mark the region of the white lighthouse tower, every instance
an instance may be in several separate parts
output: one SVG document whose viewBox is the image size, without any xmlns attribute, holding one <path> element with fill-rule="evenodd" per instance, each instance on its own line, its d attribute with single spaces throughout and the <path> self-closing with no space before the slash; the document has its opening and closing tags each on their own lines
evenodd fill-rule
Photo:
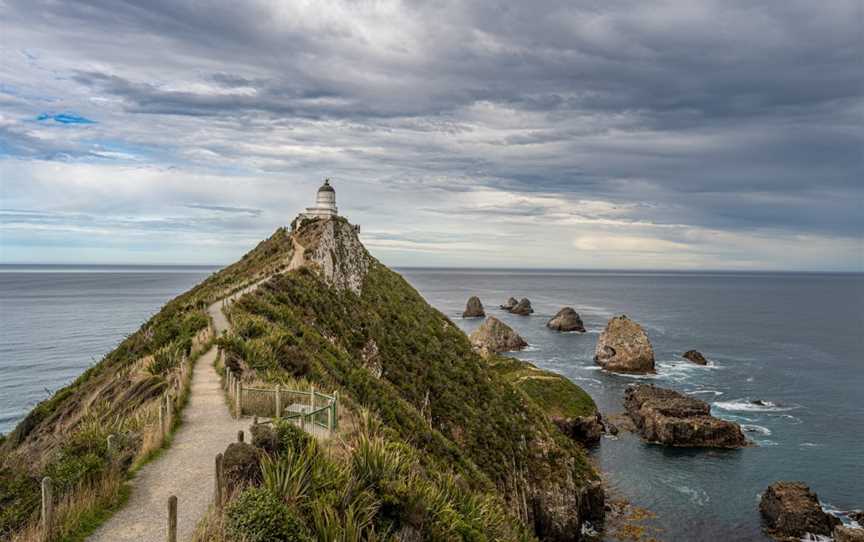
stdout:
<svg viewBox="0 0 864 542">
<path fill-rule="evenodd" d="M 325 179 L 324 183 L 317 191 L 315 206 L 307 208 L 305 213 L 303 213 L 303 218 L 326 218 L 338 216 L 338 210 L 336 204 L 336 197 L 335 190 L 330 184 L 329 179 Z"/>
</svg>

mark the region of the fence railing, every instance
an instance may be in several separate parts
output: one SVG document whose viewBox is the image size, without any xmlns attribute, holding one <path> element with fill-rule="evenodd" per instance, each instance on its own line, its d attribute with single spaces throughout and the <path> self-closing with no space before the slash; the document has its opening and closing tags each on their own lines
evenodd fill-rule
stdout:
<svg viewBox="0 0 864 542">
<path fill-rule="evenodd" d="M 338 391 L 330 395 L 315 390 L 314 386 L 307 390 L 297 390 L 285 388 L 278 385 L 272 388 L 248 386 L 226 366 L 224 384 L 234 414 L 238 419 L 245 416 L 275 419 L 284 419 L 292 422 L 307 430 L 318 428 L 332 432 L 338 428 Z"/>
</svg>

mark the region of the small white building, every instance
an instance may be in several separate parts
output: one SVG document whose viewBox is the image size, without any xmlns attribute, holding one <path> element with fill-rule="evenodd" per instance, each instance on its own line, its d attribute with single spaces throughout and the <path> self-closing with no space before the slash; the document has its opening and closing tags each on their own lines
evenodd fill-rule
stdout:
<svg viewBox="0 0 864 542">
<path fill-rule="evenodd" d="M 317 193 L 315 206 L 307 208 L 305 212 L 300 215 L 304 218 L 326 218 L 338 216 L 338 210 L 336 204 L 336 196 L 334 188 L 330 184 L 329 179 L 325 179 L 324 184 L 318 189 Z"/>
</svg>

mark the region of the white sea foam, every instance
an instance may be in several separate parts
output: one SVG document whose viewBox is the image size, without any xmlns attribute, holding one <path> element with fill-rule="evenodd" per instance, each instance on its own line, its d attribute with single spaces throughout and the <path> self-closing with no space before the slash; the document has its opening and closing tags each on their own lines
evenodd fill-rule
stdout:
<svg viewBox="0 0 864 542">
<path fill-rule="evenodd" d="M 689 500 L 694 504 L 699 506 L 703 506 L 710 502 L 710 497 L 705 491 L 700 488 L 693 488 L 686 486 L 674 486 L 676 490 L 688 496 Z"/>
<path fill-rule="evenodd" d="M 811 533 L 807 533 L 800 538 L 801 542 L 831 542 L 834 540 L 830 536 L 824 535 L 819 535 Z"/>
<path fill-rule="evenodd" d="M 778 405 L 769 401 L 764 401 L 763 404 L 756 404 L 749 400 L 742 399 L 731 401 L 722 401 L 714 402 L 713 405 L 723 410 L 730 411 L 759 412 L 782 412 L 792 410 L 798 408 L 798 405 Z"/>
<path fill-rule="evenodd" d="M 719 396 L 724 394 L 724 392 L 716 390 L 693 390 L 691 391 L 687 391 L 686 393 L 690 395 L 705 394 L 712 394 L 715 396 Z"/>
<path fill-rule="evenodd" d="M 767 436 L 772 434 L 771 430 L 765 427 L 753 424 L 744 424 L 740 426 L 744 431 L 754 433 L 758 433 Z"/>
<path fill-rule="evenodd" d="M 824 445 L 823 444 L 808 442 L 804 442 L 799 444 L 799 447 L 810 448 L 817 447 L 821 447 Z"/>
</svg>

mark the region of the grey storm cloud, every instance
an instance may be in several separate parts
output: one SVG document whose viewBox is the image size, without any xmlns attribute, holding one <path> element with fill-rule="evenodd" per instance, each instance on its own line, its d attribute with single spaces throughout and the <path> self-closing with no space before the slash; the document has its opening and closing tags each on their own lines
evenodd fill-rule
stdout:
<svg viewBox="0 0 864 542">
<path fill-rule="evenodd" d="M 61 67 L 51 66 L 51 76 L 99 100 L 76 112 L 91 119 L 108 107 L 107 120 L 70 134 L 95 133 L 100 137 L 45 138 L 27 127 L 0 124 L 0 156 L 96 159 L 91 139 L 121 139 L 160 150 L 159 160 L 203 168 L 238 168 L 245 172 L 328 171 L 373 182 L 383 191 L 416 190 L 466 195 L 479 188 L 576 200 L 600 199 L 629 208 L 622 222 L 680 225 L 734 232 L 770 231 L 857 238 L 864 229 L 862 126 L 864 122 L 861 5 L 857 0 L 760 2 L 750 0 L 662 2 L 581 0 L 367 3 L 325 2 L 306 12 L 291 3 L 250 2 L 6 0 L 0 7 L 14 47 L 26 52 L 31 67 L 62 56 Z M 417 209 L 426 213 L 519 218 L 548 212 L 530 202 L 508 207 L 431 207 L 418 201 Z M 3 107 L 20 116 L 41 114 L 30 98 L 39 81 L 22 76 L 9 83 Z M 189 208 L 257 217 L 263 210 L 229 205 L 189 204 Z M 120 118 L 125 125 L 118 133 L 110 132 Z M 152 132 L 137 127 L 159 124 Z M 270 138 L 279 144 L 255 145 Z"/>
</svg>

